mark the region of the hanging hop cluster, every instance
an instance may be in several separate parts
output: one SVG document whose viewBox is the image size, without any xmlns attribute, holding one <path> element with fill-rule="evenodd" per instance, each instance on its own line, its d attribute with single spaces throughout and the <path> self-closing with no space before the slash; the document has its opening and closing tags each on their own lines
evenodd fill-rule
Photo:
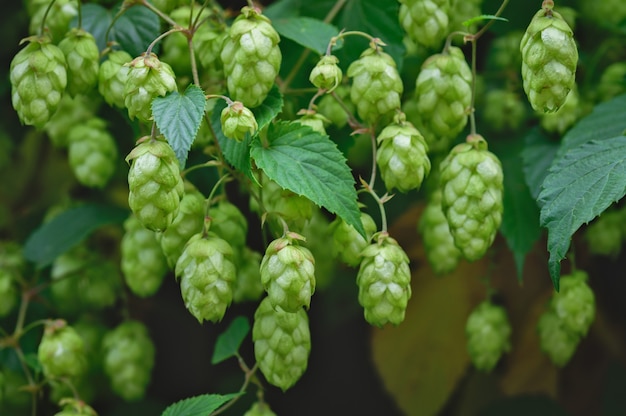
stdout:
<svg viewBox="0 0 626 416">
<path fill-rule="evenodd" d="M 505 310 L 503 307 L 493 304 L 487 300 L 478 305 L 471 313 L 467 320 L 465 330 L 468 340 L 467 347 L 472 362 L 477 369 L 484 371 L 491 371 L 496 365 L 503 353 L 508 352 L 511 348 L 510 336 L 512 330 Z"/>
</svg>

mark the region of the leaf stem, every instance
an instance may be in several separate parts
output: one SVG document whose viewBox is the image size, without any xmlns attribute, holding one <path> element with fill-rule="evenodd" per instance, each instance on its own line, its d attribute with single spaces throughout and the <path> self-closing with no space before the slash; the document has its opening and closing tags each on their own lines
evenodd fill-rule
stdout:
<svg viewBox="0 0 626 416">
<path fill-rule="evenodd" d="M 236 356 L 237 356 L 240 367 L 244 372 L 245 376 L 244 381 L 239 391 L 239 395 L 233 398 L 228 402 L 210 414 L 209 416 L 215 416 L 221 414 L 228 409 L 234 405 L 243 395 L 251 381 L 253 379 L 258 368 L 258 362 L 250 369 L 246 364 L 242 357 L 237 353 Z"/>
</svg>

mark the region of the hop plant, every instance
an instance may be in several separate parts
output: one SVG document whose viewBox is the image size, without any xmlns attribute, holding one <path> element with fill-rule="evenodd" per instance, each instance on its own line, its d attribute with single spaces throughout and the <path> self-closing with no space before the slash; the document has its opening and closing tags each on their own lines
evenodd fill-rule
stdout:
<svg viewBox="0 0 626 416">
<path fill-rule="evenodd" d="M 614 31 L 619 31 L 623 26 L 624 21 L 626 18 L 626 3 L 619 1 L 590 2 L 581 1 L 577 3 L 580 5 L 580 16 L 591 21 L 602 27 L 610 29 Z"/>
<path fill-rule="evenodd" d="M 170 269 L 174 269 L 177 262 L 184 249 L 185 245 L 190 238 L 202 230 L 204 223 L 205 201 L 204 197 L 200 192 L 195 189 L 189 189 L 185 193 L 180 202 L 180 209 L 170 225 L 162 232 L 158 236 L 162 250 L 167 260 L 167 263 Z"/>
<path fill-rule="evenodd" d="M 493 304 L 487 300 L 478 305 L 471 313 L 467 320 L 465 330 L 468 341 L 467 347 L 472 362 L 477 369 L 484 371 L 491 371 L 496 365 L 503 353 L 510 351 L 511 347 L 510 339 L 511 331 L 511 326 L 504 308 Z"/>
<path fill-rule="evenodd" d="M 132 292 L 138 296 L 143 297 L 152 296 L 157 292 L 161 285 L 168 269 L 167 261 L 154 231 L 146 229 L 133 214 L 124 223 L 124 227 L 125 233 L 121 242 L 121 267 L 126 283 Z"/>
<path fill-rule="evenodd" d="M 59 47 L 53 45 L 48 37 L 27 37 L 28 44 L 13 57 L 10 66 L 10 79 L 12 90 L 12 104 L 22 124 L 34 126 L 41 129 L 56 111 L 65 92 L 67 84 L 67 76 L 65 56 Z"/>
<path fill-rule="evenodd" d="M 625 213 L 621 211 L 612 210 L 603 212 L 599 217 L 586 228 L 585 232 L 585 236 L 588 243 L 589 251 L 593 254 L 608 256 L 615 258 L 620 253 L 622 244 L 624 219 Z"/>
<path fill-rule="evenodd" d="M 486 93 L 483 112 L 483 116 L 487 126 L 495 132 L 511 132 L 520 127 L 526 116 L 526 107 L 524 103 L 516 92 L 503 89 L 493 89 Z"/>
<path fill-rule="evenodd" d="M 414 121 L 415 126 L 424 136 L 431 151 L 444 151 L 448 149 L 449 144 L 466 126 L 471 104 L 472 78 L 472 73 L 461 50 L 457 47 L 451 46 L 441 53 L 430 56 L 423 64 L 416 80 L 416 88 L 415 93 L 417 98 L 416 109 L 418 116 Z"/>
<path fill-rule="evenodd" d="M 598 97 L 602 101 L 608 101 L 608 100 L 626 92 L 626 62 L 615 62 L 606 67 L 602 73 L 597 87 Z"/>
<path fill-rule="evenodd" d="M 125 400 L 130 401 L 142 399 L 150 381 L 155 358 L 155 347 L 144 324 L 138 321 L 129 320 L 120 324 L 105 335 L 102 341 L 103 355 L 103 368 L 110 381 L 113 391 Z"/>
<path fill-rule="evenodd" d="M 411 40 L 419 45 L 434 49 L 439 47 L 449 32 L 449 17 L 451 5 L 451 0 L 400 0 L 399 20 L 401 25 L 408 35 Z"/>
<path fill-rule="evenodd" d="M 341 69 L 338 65 L 339 59 L 333 55 L 323 55 L 311 72 L 309 78 L 310 82 L 316 87 L 324 90 L 329 93 L 335 90 L 341 83 L 343 76 Z"/>
<path fill-rule="evenodd" d="M 344 127 L 348 122 L 349 116 L 346 111 L 333 95 L 329 94 L 325 94 L 320 100 L 317 107 L 318 114 L 322 115 L 338 128 Z M 334 92 L 343 102 L 347 110 L 351 113 L 355 111 L 355 105 L 349 100 L 350 93 L 350 89 L 348 85 L 340 85 Z"/>
<path fill-rule="evenodd" d="M 184 191 L 184 184 L 180 174 L 179 163 L 174 152 L 167 142 L 161 139 L 144 137 L 126 158 L 126 162 L 131 162 L 128 178 L 129 188 L 129 205 L 132 211 L 146 228 L 155 231 L 163 231 L 170 225 L 177 214 Z"/>
<path fill-rule="evenodd" d="M 73 28 L 65 36 L 58 45 L 65 56 L 67 64 L 67 92 L 73 97 L 79 94 L 83 94 L 88 92 L 94 88 L 98 79 L 99 63 L 99 50 L 93 35 L 83 29 Z"/>
<path fill-rule="evenodd" d="M 578 57 L 578 53 L 572 30 L 560 14 L 552 9 L 554 5 L 553 0 L 544 0 L 542 7 L 533 17 L 522 38 L 520 45 L 520 49 L 522 56 L 522 74 L 524 90 L 533 109 L 540 112 L 556 112 L 563 104 L 568 94 L 575 84 L 575 76 Z"/>
<path fill-rule="evenodd" d="M 261 402 L 255 402 L 252 406 L 243 416 L 276 416 L 276 413 L 273 412 L 267 403 Z"/>
<path fill-rule="evenodd" d="M 247 135 L 253 136 L 258 131 L 258 125 L 255 117 L 251 110 L 238 101 L 236 101 L 231 103 L 222 110 L 220 117 L 221 124 L 224 135 L 239 142 L 243 141 Z"/>
<path fill-rule="evenodd" d="M 541 315 L 538 324 L 538 330 L 540 338 L 540 343 L 542 351 L 547 354 L 550 360 L 556 365 L 560 367 L 564 366 L 571 358 L 574 354 L 579 343 L 579 337 L 571 333 L 564 328 L 562 320 L 552 310 L 548 310 Z"/>
<path fill-rule="evenodd" d="M 245 245 L 238 256 L 237 275 L 233 290 L 233 298 L 234 302 L 239 303 L 246 301 L 256 301 L 260 299 L 264 292 L 264 288 L 261 281 L 260 266 L 262 259 L 261 253 L 254 251 Z"/>
<path fill-rule="evenodd" d="M 71 20 L 77 15 L 78 11 L 76 2 L 69 0 L 56 0 L 52 5 L 49 11 L 47 9 L 51 2 L 47 0 L 37 1 L 32 8 L 29 29 L 29 34 L 40 34 L 41 29 L 44 16 L 46 17 L 44 28 L 44 33 L 51 37 L 54 43 L 58 43 L 70 29 Z"/>
<path fill-rule="evenodd" d="M 45 324 L 44 334 L 38 347 L 37 356 L 42 368 L 44 376 L 50 379 L 65 377 L 72 379 L 76 379 L 83 375 L 87 368 L 87 361 L 82 338 L 78 334 L 72 327 L 67 325 L 66 321 L 60 319 L 56 320 L 48 320 Z"/>
<path fill-rule="evenodd" d="M 461 251 L 464 258 L 470 261 L 474 261 L 480 259 L 492 244 L 502 219 L 503 203 L 502 197 L 503 189 L 503 177 L 501 164 L 497 156 L 487 150 L 487 143 L 481 135 L 474 135 L 467 138 L 467 142 L 455 146 L 441 164 L 440 183 L 442 194 L 442 208 L 449 225 L 456 247 Z"/>
<path fill-rule="evenodd" d="M 201 323 L 205 320 L 220 322 L 233 298 L 233 290 L 236 277 L 236 269 L 233 259 L 234 253 L 231 244 L 211 233 L 206 236 L 200 233 L 193 236 L 187 244 L 176 265 L 175 272 L 177 278 L 180 282 L 182 296 L 186 307 L 193 316 Z"/>
<path fill-rule="evenodd" d="M 44 126 L 44 130 L 47 134 L 53 144 L 58 147 L 67 147 L 69 143 L 68 135 L 69 131 L 93 118 L 99 106 L 99 101 L 85 95 L 79 95 L 72 97 L 68 94 L 64 94 L 56 111 Z"/>
<path fill-rule="evenodd" d="M 275 307 L 290 313 L 295 313 L 303 307 L 309 308 L 311 297 L 315 291 L 315 259 L 308 248 L 298 245 L 297 241 L 304 238 L 294 233 L 289 233 L 285 236 L 274 240 L 268 245 L 260 267 L 261 281 L 268 294 L 269 302 Z"/>
<path fill-rule="evenodd" d="M 137 57 L 127 64 L 129 68 L 126 81 L 124 88 L 124 104 L 128 111 L 129 117 L 132 119 L 136 118 L 143 122 L 147 122 L 152 119 L 152 111 L 151 106 L 152 100 L 158 96 L 163 96 L 169 92 L 177 91 L 177 86 L 174 72 L 168 63 L 163 62 L 152 52 L 148 57 L 144 52 L 141 56 Z"/>
<path fill-rule="evenodd" d="M 96 188 L 103 188 L 108 182 L 115 170 L 118 154 L 115 140 L 106 128 L 106 122 L 102 119 L 93 117 L 81 124 L 76 125 L 69 130 L 67 138 L 69 143 L 68 156 L 70 165 L 76 177 L 80 183 L 86 186 Z"/>
<path fill-rule="evenodd" d="M 72 398 L 64 398 L 58 403 L 62 408 L 62 410 L 54 415 L 57 416 L 97 416 L 97 414 L 93 408 L 81 400 L 76 399 Z"/>
<path fill-rule="evenodd" d="M 347 71 L 347 76 L 352 78 L 352 86 L 350 90 L 350 97 L 352 102 L 356 107 L 359 117 L 370 124 L 380 120 L 391 119 L 394 112 L 400 108 L 400 100 L 403 89 L 403 84 L 393 59 L 383 51 L 381 45 L 373 45 L 364 51 L 358 59 L 350 64 Z"/>
<path fill-rule="evenodd" d="M 98 91 L 108 104 L 120 108 L 125 108 L 125 97 L 124 93 L 130 69 L 128 65 L 132 60 L 131 55 L 122 50 L 109 51 L 105 59 L 99 67 L 98 76 Z"/>
<path fill-rule="evenodd" d="M 494 39 L 491 46 L 489 57 L 492 63 L 497 69 L 510 71 L 514 70 L 517 74 L 522 64 L 522 57 L 519 51 L 519 46 L 524 35 L 524 32 L 520 30 L 514 30 Z"/>
<path fill-rule="evenodd" d="M 376 223 L 370 215 L 362 211 L 360 215 L 360 218 L 366 233 L 367 239 L 362 236 L 353 226 L 347 223 L 340 217 L 336 217 L 331 224 L 333 243 L 333 253 L 342 262 L 352 267 L 356 267 L 361 263 L 362 257 L 361 253 L 368 245 L 371 238 L 377 229 Z"/>
<path fill-rule="evenodd" d="M 330 120 L 323 115 L 319 113 L 314 110 L 303 109 L 298 111 L 299 118 L 295 120 L 298 123 L 305 126 L 311 127 L 312 130 L 318 133 L 323 135 L 327 135 L 325 127 L 328 124 L 330 124 Z"/>
<path fill-rule="evenodd" d="M 411 123 L 406 121 L 403 112 L 391 124 L 386 126 L 377 137 L 378 149 L 376 161 L 387 190 L 391 191 L 396 188 L 403 193 L 413 189 L 419 189 L 424 179 L 430 172 L 431 164 L 427 154 L 428 147 L 423 136 Z"/>
<path fill-rule="evenodd" d="M 447 220 L 443 212 L 441 203 L 442 197 L 441 190 L 437 189 L 431 193 L 426 206 L 418 223 L 418 229 L 423 238 L 424 245 L 427 259 L 434 272 L 440 275 L 452 272 L 457 266 L 462 256 L 461 252 L 455 245 Z"/>
<path fill-rule="evenodd" d="M 456 31 L 475 33 L 476 31 L 476 24 L 473 24 L 468 27 L 463 24 L 466 21 L 472 18 L 482 15 L 481 10 L 481 5 L 484 0 L 452 0 L 450 6 L 448 32 L 449 33 Z M 458 40 L 458 37 L 454 38 Z"/>
<path fill-rule="evenodd" d="M 243 248 L 246 243 L 248 228 L 248 224 L 246 218 L 237 206 L 226 200 L 222 200 L 209 209 L 209 217 L 211 220 L 210 230 L 223 239 L 229 242 L 232 247 L 238 250 Z"/>
<path fill-rule="evenodd" d="M 281 51 L 278 45 L 280 37 L 271 24 L 270 20 L 257 9 L 246 6 L 241 9 L 241 14 L 234 20 L 221 52 L 221 58 L 223 62 L 229 95 L 233 100 L 240 101 L 248 108 L 253 108 L 258 106 L 264 101 L 273 85 L 279 70 L 282 59 Z"/>
<path fill-rule="evenodd" d="M 261 371 L 269 383 L 280 388 L 285 391 L 295 384 L 306 370 L 311 347 L 310 334 L 307 315 L 304 309 L 300 309 L 293 313 L 284 311 L 280 307 L 275 308 L 266 296 L 260 303 L 255 313 L 252 334 L 255 358 Z"/>
<path fill-rule="evenodd" d="M 406 308 L 411 295 L 409 260 L 407 255 L 394 239 L 386 233 L 382 232 L 373 237 L 374 242 L 362 251 L 362 259 L 357 276 L 357 283 L 359 290 L 358 298 L 359 302 L 364 309 L 364 317 L 370 324 L 381 327 L 387 323 L 398 325 L 404 320 Z"/>
</svg>

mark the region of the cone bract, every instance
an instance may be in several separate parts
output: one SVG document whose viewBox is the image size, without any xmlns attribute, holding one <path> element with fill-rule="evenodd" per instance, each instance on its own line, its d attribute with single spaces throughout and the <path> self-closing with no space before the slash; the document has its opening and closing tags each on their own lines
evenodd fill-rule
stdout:
<svg viewBox="0 0 626 416">
<path fill-rule="evenodd" d="M 131 55 L 122 50 L 111 51 L 106 57 L 106 60 L 100 65 L 98 75 L 98 91 L 109 105 L 115 106 L 121 108 L 125 108 L 125 98 L 124 91 L 130 69 L 128 65 L 132 60 Z"/>
<path fill-rule="evenodd" d="M 342 72 L 338 65 L 339 59 L 333 55 L 323 55 L 311 72 L 309 78 L 310 82 L 317 88 L 326 90 L 326 94 L 335 90 L 341 83 L 343 76 Z"/>
<path fill-rule="evenodd" d="M 209 216 L 211 220 L 210 230 L 216 234 L 221 238 L 229 242 L 232 247 L 239 250 L 245 246 L 247 238 L 248 224 L 246 218 L 237 206 L 226 200 L 222 200 L 209 209 Z"/>
</svg>

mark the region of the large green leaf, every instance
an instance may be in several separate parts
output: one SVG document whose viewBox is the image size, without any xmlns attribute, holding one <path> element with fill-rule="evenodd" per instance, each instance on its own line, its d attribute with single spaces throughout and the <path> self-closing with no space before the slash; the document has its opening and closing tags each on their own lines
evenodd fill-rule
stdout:
<svg viewBox="0 0 626 416">
<path fill-rule="evenodd" d="M 626 192 L 626 136 L 618 136 L 606 139 L 589 141 L 572 148 L 561 156 L 556 158 L 544 182 L 539 198 L 541 205 L 541 225 L 548 228 L 549 271 L 555 288 L 559 290 L 560 262 L 566 255 L 570 245 L 571 237 L 582 224 L 588 223 L 612 204 L 622 198 Z"/>
<path fill-rule="evenodd" d="M 268 136 L 269 144 L 265 145 L 258 138 L 251 142 L 251 154 L 258 167 L 264 170 L 268 177 L 276 182 L 281 186 L 307 198 L 341 217 L 349 224 L 354 226 L 361 234 L 365 235 L 360 218 L 354 179 L 343 155 L 329 137 L 314 131 L 309 127 L 293 122 L 279 122 L 269 126 Z"/>
<path fill-rule="evenodd" d="M 228 327 L 217 339 L 214 352 L 212 357 L 211 364 L 217 364 L 233 356 L 237 353 L 242 342 L 250 330 L 250 325 L 248 319 L 244 316 L 235 317 Z"/>
<path fill-rule="evenodd" d="M 528 185 L 531 194 L 535 200 L 538 198 L 544 180 L 559 148 L 559 141 L 551 140 L 539 126 L 530 130 L 523 141 L 525 141 L 524 148 L 521 153 L 526 184 Z"/>
<path fill-rule="evenodd" d="M 308 17 L 291 17 L 287 18 L 281 18 L 272 20 L 272 24 L 279 34 L 284 37 L 292 40 L 299 44 L 316 52 L 321 55 L 325 54 L 329 42 L 332 37 L 337 35 L 339 31 L 336 27 L 320 20 Z"/>
<path fill-rule="evenodd" d="M 181 166 L 184 167 L 187 157 L 189 151 L 197 133 L 203 117 L 206 104 L 206 98 L 204 92 L 198 87 L 194 85 L 189 85 L 185 92 L 181 94 L 175 91 L 168 94 L 164 97 L 157 97 L 152 102 L 152 110 L 154 119 L 159 129 L 165 136 L 168 142 L 175 152 Z"/>
<path fill-rule="evenodd" d="M 233 393 L 225 395 L 213 394 L 207 394 L 196 396 L 179 401 L 167 407 L 164 411 L 161 416 L 206 416 L 217 409 L 224 404 L 236 397 L 241 395 L 243 393 Z"/>
<path fill-rule="evenodd" d="M 80 242 L 96 229 L 104 225 L 122 222 L 128 215 L 128 211 L 117 207 L 94 204 L 86 204 L 77 207 L 68 209 L 40 227 L 31 234 L 24 246 L 24 255 L 26 259 L 34 263 L 41 268 L 50 264 L 59 256 Z"/>
<path fill-rule="evenodd" d="M 117 8 L 113 10 L 109 10 L 97 4 L 88 3 L 81 6 L 82 20 L 82 26 L 94 36 L 100 50 L 106 48 L 107 40 L 110 42 L 115 41 L 132 56 L 137 56 L 146 51 L 151 42 L 160 34 L 160 22 L 158 16 L 145 7 L 133 6 L 117 19 L 110 31 L 107 39 L 106 34 L 117 12 Z M 76 25 L 76 19 L 73 24 Z"/>
</svg>

